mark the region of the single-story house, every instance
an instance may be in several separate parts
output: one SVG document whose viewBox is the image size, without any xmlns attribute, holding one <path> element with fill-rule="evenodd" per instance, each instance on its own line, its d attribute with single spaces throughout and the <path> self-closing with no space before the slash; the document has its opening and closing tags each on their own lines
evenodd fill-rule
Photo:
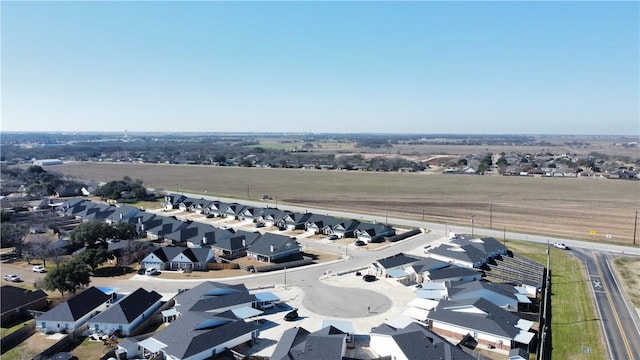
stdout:
<svg viewBox="0 0 640 360">
<path fill-rule="evenodd" d="M 324 359 L 341 359 L 345 356 L 346 350 L 346 342 L 347 334 L 332 326 L 328 326 L 312 333 L 301 327 L 294 327 L 285 331 L 277 344 L 271 357 L 272 360 L 301 360 Z"/>
<path fill-rule="evenodd" d="M 161 295 L 154 291 L 148 291 L 142 288 L 140 288 L 126 296 L 99 314 L 89 320 L 89 330 L 95 332 L 99 332 L 107 334 L 118 332 L 123 336 L 130 336 L 134 330 L 153 314 L 161 305 Z"/>
<path fill-rule="evenodd" d="M 47 305 L 46 301 L 48 295 L 42 290 L 27 290 L 22 288 L 9 285 L 3 285 L 0 289 L 0 302 L 1 322 L 3 326 L 12 321 L 26 315 L 27 310 L 37 310 L 37 311 L 45 309 Z"/>
<path fill-rule="evenodd" d="M 260 261 L 273 262 L 286 257 L 301 253 L 301 248 L 297 241 L 290 237 L 282 235 L 270 233 L 266 233 L 254 241 L 247 249 L 247 257 Z"/>
<path fill-rule="evenodd" d="M 372 351 L 380 357 L 387 357 L 398 360 L 418 360 L 431 359 L 454 360 L 475 359 L 475 357 L 466 353 L 458 346 L 450 343 L 442 337 L 416 322 L 413 322 L 403 328 L 397 328 L 387 324 L 383 324 L 372 329 L 370 333 L 370 347 Z"/>
<path fill-rule="evenodd" d="M 182 247 L 164 246 L 157 249 L 140 261 L 141 266 L 145 268 L 155 268 L 159 270 L 208 270 L 208 264 L 214 262 L 215 258 L 213 251 L 209 248 L 194 248 Z"/>
<path fill-rule="evenodd" d="M 74 331 L 86 323 L 89 319 L 107 308 L 113 297 L 92 286 L 50 310 L 42 314 L 36 318 L 36 329 L 43 332 L 59 332 L 64 330 L 70 332 Z"/>
</svg>

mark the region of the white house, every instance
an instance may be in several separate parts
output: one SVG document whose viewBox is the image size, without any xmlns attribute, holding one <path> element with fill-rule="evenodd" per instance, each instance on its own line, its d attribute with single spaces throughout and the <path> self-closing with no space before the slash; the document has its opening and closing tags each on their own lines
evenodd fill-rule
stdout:
<svg viewBox="0 0 640 360">
<path fill-rule="evenodd" d="M 112 298 L 111 296 L 92 286 L 70 299 L 37 317 L 36 320 L 36 330 L 44 332 L 59 332 L 63 331 L 72 332 L 78 329 L 88 321 L 89 319 L 107 308 Z"/>
<path fill-rule="evenodd" d="M 154 291 L 146 291 L 145 289 L 139 288 L 102 312 L 89 320 L 89 330 L 95 332 L 110 334 L 117 331 L 123 336 L 129 336 L 134 330 L 154 313 L 161 305 L 161 295 Z"/>
</svg>

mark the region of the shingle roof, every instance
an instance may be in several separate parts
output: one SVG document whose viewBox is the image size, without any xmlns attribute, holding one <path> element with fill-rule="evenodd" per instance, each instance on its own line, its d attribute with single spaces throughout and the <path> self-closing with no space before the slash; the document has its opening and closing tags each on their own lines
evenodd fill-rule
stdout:
<svg viewBox="0 0 640 360">
<path fill-rule="evenodd" d="M 128 324 L 137 318 L 153 305 L 159 301 L 163 297 L 155 291 L 148 291 L 142 288 L 138 288 L 138 289 L 96 316 L 89 321 L 93 323 L 118 324 Z"/>
<path fill-rule="evenodd" d="M 434 310 L 429 313 L 428 319 L 455 325 L 455 326 L 475 331 L 494 335 L 506 338 L 513 339 L 520 331 L 516 326 L 520 318 L 513 314 L 482 298 L 476 298 L 457 302 L 442 300 Z M 461 311 L 466 308 L 475 309 L 472 311 Z"/>
<path fill-rule="evenodd" d="M 305 329 L 301 327 L 295 327 L 285 330 L 281 337 L 278 341 L 276 347 L 273 352 L 271 356 L 271 360 L 290 360 L 289 351 L 294 347 L 305 341 L 310 332 Z"/>
<path fill-rule="evenodd" d="M 453 259 L 459 260 L 467 262 L 474 263 L 484 262 L 486 259 L 486 254 L 476 248 L 476 247 L 468 245 L 462 246 L 453 246 L 446 244 L 441 244 L 439 246 L 429 250 L 429 253 L 439 255 Z"/>
<path fill-rule="evenodd" d="M 206 281 L 191 289 L 182 293 L 178 294 L 175 298 L 180 307 L 190 311 L 204 311 L 215 312 L 216 310 L 242 304 L 251 303 L 256 301 L 255 295 L 249 294 L 246 288 L 243 284 L 233 285 L 224 284 L 210 281 Z"/>
<path fill-rule="evenodd" d="M 39 316 L 37 320 L 54 321 L 61 321 L 74 322 L 79 319 L 110 299 L 110 296 L 92 286 L 68 300 Z"/>
<path fill-rule="evenodd" d="M 3 315 L 6 311 L 10 311 L 24 305 L 40 299 L 47 298 L 48 295 L 42 290 L 37 290 L 33 291 L 9 285 L 3 285 L 0 289 L 0 311 Z"/>
<path fill-rule="evenodd" d="M 299 247 L 298 243 L 290 237 L 282 235 L 270 233 L 266 233 L 259 238 L 249 247 L 247 251 L 253 253 L 266 256 L 272 256 L 272 255 L 291 250 L 291 248 L 295 247 Z M 273 245 L 273 251 L 270 250 Z"/>
<path fill-rule="evenodd" d="M 407 255 L 402 253 L 398 253 L 389 257 L 377 260 L 377 261 L 383 268 L 388 269 L 417 262 L 423 259 L 413 256 Z"/>
<path fill-rule="evenodd" d="M 412 322 L 404 328 L 395 328 L 386 324 L 383 324 L 373 329 L 372 334 L 390 335 L 407 359 L 414 360 L 461 360 L 474 359 L 474 357 L 466 353 L 459 347 L 449 343 L 443 338 L 415 322 Z"/>
<path fill-rule="evenodd" d="M 444 268 L 430 271 L 428 276 L 430 280 L 434 281 L 446 279 L 471 276 L 478 275 L 482 275 L 479 271 L 468 268 L 456 266 L 451 266 Z"/>
</svg>

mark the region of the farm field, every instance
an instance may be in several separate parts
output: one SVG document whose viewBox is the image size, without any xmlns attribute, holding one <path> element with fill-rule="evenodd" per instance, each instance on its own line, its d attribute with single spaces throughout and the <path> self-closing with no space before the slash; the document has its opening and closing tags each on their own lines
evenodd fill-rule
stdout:
<svg viewBox="0 0 640 360">
<path fill-rule="evenodd" d="M 263 194 L 268 194 L 279 202 L 305 206 L 392 216 L 451 224 L 470 225 L 472 215 L 476 227 L 497 229 L 614 243 L 632 244 L 635 214 L 640 202 L 640 182 L 634 181 L 574 178 L 570 179 L 432 174 L 426 173 L 384 173 L 286 169 L 275 169 L 154 164 L 107 163 L 63 163 L 46 169 L 69 176 L 103 182 L 120 179 L 125 176 L 142 180 L 147 187 L 170 192 L 180 191 L 255 200 L 259 200 Z"/>
</svg>

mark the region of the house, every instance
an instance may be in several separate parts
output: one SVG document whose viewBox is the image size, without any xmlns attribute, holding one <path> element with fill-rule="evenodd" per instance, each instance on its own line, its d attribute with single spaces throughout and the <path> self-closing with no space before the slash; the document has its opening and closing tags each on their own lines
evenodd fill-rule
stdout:
<svg viewBox="0 0 640 360">
<path fill-rule="evenodd" d="M 500 255 L 506 255 L 508 251 L 507 247 L 494 238 L 492 237 L 486 237 L 481 239 L 477 238 L 456 235 L 450 239 L 451 243 L 461 247 L 469 245 L 476 248 L 485 254 L 486 258 L 494 258 Z"/>
<path fill-rule="evenodd" d="M 254 232 L 238 231 L 234 236 L 221 239 L 216 241 L 210 245 L 214 252 L 217 256 L 224 257 L 228 259 L 232 259 L 245 256 L 248 248 L 255 240 L 261 236 L 261 234 Z"/>
<path fill-rule="evenodd" d="M 400 253 L 389 257 L 377 260 L 369 266 L 369 273 L 373 274 L 379 277 L 389 277 L 397 279 L 403 283 L 415 282 L 416 277 L 410 265 L 422 259 L 419 257 Z"/>
<path fill-rule="evenodd" d="M 457 244 L 440 244 L 439 246 L 430 249 L 428 252 L 429 257 L 463 267 L 472 268 L 479 268 L 487 262 L 488 258 L 484 252 L 475 246 L 471 245 L 458 246 Z"/>
<path fill-rule="evenodd" d="M 76 330 L 86 323 L 89 319 L 107 308 L 113 297 L 92 286 L 87 289 L 39 316 L 36 319 L 36 329 L 43 332 L 47 332 L 51 331 L 55 332 L 66 331 L 71 332 Z"/>
<path fill-rule="evenodd" d="M 426 272 L 423 277 L 424 282 L 471 282 L 481 280 L 483 275 L 482 273 L 474 268 L 456 266 L 455 264 L 447 267 Z"/>
<path fill-rule="evenodd" d="M 192 205 L 193 204 L 198 201 L 197 199 L 189 198 L 190 197 L 185 197 L 178 205 L 178 209 L 183 212 L 188 212 Z"/>
<path fill-rule="evenodd" d="M 272 226 L 276 225 L 279 221 L 289 214 L 289 212 L 283 211 L 276 208 L 266 208 L 261 211 L 259 218 L 258 216 L 256 222 L 264 223 L 266 227 L 267 226 Z"/>
<path fill-rule="evenodd" d="M 239 211 L 237 215 L 240 220 L 247 221 L 256 222 L 260 217 L 263 209 L 250 206 L 246 206 L 239 210 Z"/>
<path fill-rule="evenodd" d="M 331 232 L 332 234 L 336 235 L 340 238 L 349 237 L 355 237 L 355 231 L 359 228 L 360 222 L 356 220 L 347 220 L 345 221 L 339 222 L 332 227 Z"/>
<path fill-rule="evenodd" d="M 378 223 L 373 224 L 367 223 L 360 223 L 357 228 L 354 232 L 358 240 L 364 241 L 365 243 L 382 242 L 384 241 L 384 237 L 389 236 L 395 235 L 395 229 L 387 225 Z"/>
<path fill-rule="evenodd" d="M 221 230 L 208 224 L 197 222 L 188 222 L 186 226 L 180 226 L 173 232 L 164 235 L 164 240 L 176 245 L 186 245 L 191 244 L 191 246 L 201 246 L 205 240 L 213 242 L 211 241 L 216 238 L 216 235 L 211 234 L 216 232 L 225 233 L 231 236 L 232 232 L 225 230 L 219 231 Z"/>
<path fill-rule="evenodd" d="M 9 285 L 3 285 L 0 289 L 0 314 L 1 324 L 4 326 L 12 321 L 25 316 L 28 310 L 41 310 L 45 309 L 47 305 L 46 301 L 48 295 L 42 290 L 27 290 L 22 288 Z"/>
<path fill-rule="evenodd" d="M 469 335 L 480 345 L 490 346 L 507 351 L 515 347 L 528 346 L 536 334 L 529 332 L 534 322 L 522 319 L 510 312 L 505 310 L 482 298 L 477 298 L 457 302 L 442 300 L 435 309 L 428 314 L 428 323 L 431 330 L 443 336 L 460 340 Z"/>
<path fill-rule="evenodd" d="M 179 206 L 187 197 L 183 195 L 173 193 L 175 194 L 166 195 L 162 204 L 162 208 L 166 211 L 177 209 Z"/>
<path fill-rule="evenodd" d="M 245 207 L 246 206 L 236 203 L 229 203 L 221 212 L 220 216 L 225 217 L 227 217 L 233 219 L 239 219 L 239 218 L 243 211 Z"/>
<path fill-rule="evenodd" d="M 154 291 L 150 291 L 140 288 L 126 296 L 99 314 L 92 318 L 88 322 L 90 331 L 110 334 L 117 331 L 123 336 L 130 336 L 132 332 L 155 312 L 161 305 L 161 295 Z"/>
<path fill-rule="evenodd" d="M 247 249 L 247 256 L 259 261 L 272 262 L 297 254 L 301 253 L 301 247 L 294 238 L 282 235 L 270 233 L 266 233 L 254 241 Z"/>
<path fill-rule="evenodd" d="M 128 205 L 121 205 L 119 206 L 115 206 L 113 210 L 105 219 L 106 222 L 111 225 L 121 222 L 129 222 L 129 219 L 136 216 L 141 210 L 132 206 Z"/>
<path fill-rule="evenodd" d="M 481 298 L 487 300 L 497 306 L 509 311 L 518 311 L 520 304 L 527 305 L 532 303 L 526 295 L 519 294 L 514 285 L 499 283 L 494 283 L 486 281 L 472 281 L 470 282 L 461 282 L 451 283 L 448 289 L 448 299 L 452 301 L 461 301 L 470 299 Z"/>
<path fill-rule="evenodd" d="M 156 214 L 144 211 L 139 211 L 139 212 L 125 220 L 126 222 L 135 224 L 136 230 L 140 236 L 146 236 L 146 228 L 148 228 L 152 220 L 157 216 Z"/>
<path fill-rule="evenodd" d="M 208 359 L 227 350 L 255 339 L 257 335 L 257 329 L 254 321 L 247 322 L 236 315 L 233 310 L 251 306 L 256 300 L 255 295 L 250 295 L 244 285 L 229 285 L 207 281 L 191 289 L 181 292 L 174 298 L 176 303 L 175 310 L 176 318 L 165 328 L 151 337 L 133 344 L 124 344 L 120 350 L 126 351 L 129 358 L 137 356 L 158 357 L 175 360 L 179 359 L 192 360 Z"/>
<path fill-rule="evenodd" d="M 146 232 L 146 237 L 153 240 L 160 240 L 164 239 L 167 234 L 171 234 L 190 225 L 188 222 L 181 221 L 174 217 L 157 216 L 148 222 L 147 226 L 144 227 L 144 231 Z"/>
<path fill-rule="evenodd" d="M 312 215 L 311 213 L 293 213 L 289 212 L 280 219 L 278 221 L 276 224 L 279 228 L 283 229 L 292 230 L 297 230 L 304 229 L 305 225 L 307 221 Z"/>
<path fill-rule="evenodd" d="M 333 217 L 325 215 L 312 214 L 307 221 L 305 225 L 305 230 L 317 234 L 321 234 L 328 235 L 333 232 L 333 227 L 339 222 Z"/>
<path fill-rule="evenodd" d="M 228 205 L 226 203 L 218 201 L 213 201 L 208 204 L 206 209 L 204 210 L 204 214 L 209 217 L 219 217 L 223 216 L 223 214 Z"/>
<path fill-rule="evenodd" d="M 211 201 L 203 198 L 195 200 L 194 200 L 187 210 L 187 211 L 192 212 L 199 214 L 204 214 L 204 213 Z"/>
<path fill-rule="evenodd" d="M 164 246 L 157 249 L 140 261 L 141 266 L 145 268 L 155 268 L 159 270 L 208 270 L 208 264 L 214 262 L 215 258 L 213 251 L 209 248 L 196 248 L 180 247 Z"/>
<path fill-rule="evenodd" d="M 308 332 L 305 328 L 295 327 L 289 329 L 284 332 L 271 357 L 272 360 L 304 360 L 327 359 L 343 359 L 346 352 L 346 342 L 347 334 L 332 326 L 327 326 L 313 333 Z"/>
<path fill-rule="evenodd" d="M 182 314 L 167 327 L 151 337 L 137 343 L 137 349 L 127 349 L 128 357 L 143 356 L 147 358 L 161 358 L 173 360 L 200 360 L 209 359 L 229 349 L 253 340 L 257 337 L 257 329 L 254 321 L 247 322 L 237 317 L 230 311 L 215 314 L 199 311 L 190 311 Z M 130 352 L 135 355 L 131 356 Z"/>
<path fill-rule="evenodd" d="M 380 357 L 387 357 L 398 360 L 418 360 L 431 359 L 454 360 L 467 360 L 475 359 L 475 357 L 464 352 L 460 346 L 451 344 L 441 336 L 431 331 L 427 328 L 415 322 L 411 322 L 408 326 L 397 328 L 390 325 L 383 324 L 372 329 L 370 333 L 370 349 Z"/>
</svg>

